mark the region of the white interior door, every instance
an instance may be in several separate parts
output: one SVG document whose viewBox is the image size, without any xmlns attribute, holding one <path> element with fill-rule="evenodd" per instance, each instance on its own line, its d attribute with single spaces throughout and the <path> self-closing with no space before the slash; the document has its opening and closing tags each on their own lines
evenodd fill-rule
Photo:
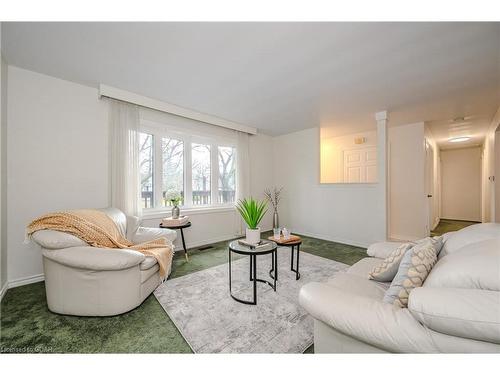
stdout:
<svg viewBox="0 0 500 375">
<path fill-rule="evenodd" d="M 346 150 L 343 151 L 343 165 L 344 183 L 373 183 L 377 181 L 377 151 L 375 146 L 370 146 L 356 149 Z"/>
</svg>

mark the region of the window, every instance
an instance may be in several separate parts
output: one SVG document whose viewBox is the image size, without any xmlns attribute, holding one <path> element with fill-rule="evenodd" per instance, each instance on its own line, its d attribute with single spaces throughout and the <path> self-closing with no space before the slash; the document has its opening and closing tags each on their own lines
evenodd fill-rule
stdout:
<svg viewBox="0 0 500 375">
<path fill-rule="evenodd" d="M 211 149 L 210 145 L 193 143 L 192 146 L 192 204 L 196 206 L 201 205 L 206 205 L 211 204 Z"/>
<path fill-rule="evenodd" d="M 163 163 L 162 172 L 162 206 L 172 206 L 168 199 L 170 195 L 179 194 L 182 198 L 180 205 L 183 205 L 184 197 L 184 144 L 181 140 L 170 138 L 162 138 L 162 157 Z"/>
<path fill-rule="evenodd" d="M 142 208 L 149 208 L 153 207 L 154 196 L 153 177 L 153 136 L 149 134 L 140 133 L 139 144 L 139 168 L 140 172 L 141 194 Z"/>
<path fill-rule="evenodd" d="M 235 163 L 236 151 L 234 147 L 226 147 L 220 146 L 218 149 L 219 177 L 218 186 L 218 203 L 225 204 L 234 203 L 236 190 L 236 168 Z"/>
<path fill-rule="evenodd" d="M 154 126 L 145 126 L 140 136 L 140 158 L 141 200 L 143 209 L 159 209 L 172 206 L 168 199 L 173 195 L 177 194 L 181 196 L 180 206 L 187 207 L 227 206 L 234 204 L 236 193 L 236 147 L 225 139 L 222 141 L 205 137 L 197 137 L 177 130 L 172 131 Z"/>
</svg>

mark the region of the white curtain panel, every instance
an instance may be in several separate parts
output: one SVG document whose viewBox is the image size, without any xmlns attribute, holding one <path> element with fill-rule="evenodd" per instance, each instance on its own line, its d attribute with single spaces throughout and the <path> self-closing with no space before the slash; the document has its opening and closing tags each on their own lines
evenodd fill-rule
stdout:
<svg viewBox="0 0 500 375">
<path fill-rule="evenodd" d="M 111 167 L 111 206 L 121 209 L 126 215 L 141 216 L 140 193 L 139 152 L 139 131 L 140 123 L 139 110 L 138 106 L 119 101 L 110 100 L 110 133 Z"/>
<path fill-rule="evenodd" d="M 241 199 L 248 197 L 250 193 L 250 175 L 249 146 L 249 134 L 241 132 L 237 132 L 237 159 L 236 182 L 237 186 L 236 191 L 236 202 Z M 240 215 L 238 213 L 234 213 L 236 214 L 240 221 L 240 229 L 239 234 L 244 234 L 246 226 Z"/>
</svg>

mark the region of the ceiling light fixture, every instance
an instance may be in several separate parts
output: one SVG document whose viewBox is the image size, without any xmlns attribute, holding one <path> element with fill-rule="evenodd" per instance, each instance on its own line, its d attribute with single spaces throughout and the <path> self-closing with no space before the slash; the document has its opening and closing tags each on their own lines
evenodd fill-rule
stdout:
<svg viewBox="0 0 500 375">
<path fill-rule="evenodd" d="M 463 142 L 467 141 L 471 139 L 471 137 L 467 136 L 463 136 L 465 137 L 459 137 L 451 138 L 447 141 L 453 143 Z"/>
</svg>

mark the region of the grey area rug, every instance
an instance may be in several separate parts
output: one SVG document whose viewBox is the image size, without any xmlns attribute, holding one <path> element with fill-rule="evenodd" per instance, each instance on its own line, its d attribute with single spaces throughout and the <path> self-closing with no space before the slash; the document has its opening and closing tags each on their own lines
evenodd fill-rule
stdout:
<svg viewBox="0 0 500 375">
<path fill-rule="evenodd" d="M 290 248 L 278 248 L 278 279 L 276 292 L 267 284 L 257 283 L 257 305 L 245 305 L 234 300 L 229 296 L 228 263 L 164 282 L 153 293 L 195 353 L 303 353 L 313 342 L 313 318 L 298 304 L 299 289 L 308 282 L 327 280 L 337 272 L 343 272 L 349 267 L 344 264 L 324 258 L 301 252 L 300 257 L 300 279 L 296 282 L 295 273 L 290 270 Z M 232 262 L 233 294 L 239 298 L 252 299 L 252 284 L 249 280 L 249 256 Z M 271 266 L 271 255 L 257 256 L 257 278 L 270 279 L 268 273 Z"/>
</svg>

